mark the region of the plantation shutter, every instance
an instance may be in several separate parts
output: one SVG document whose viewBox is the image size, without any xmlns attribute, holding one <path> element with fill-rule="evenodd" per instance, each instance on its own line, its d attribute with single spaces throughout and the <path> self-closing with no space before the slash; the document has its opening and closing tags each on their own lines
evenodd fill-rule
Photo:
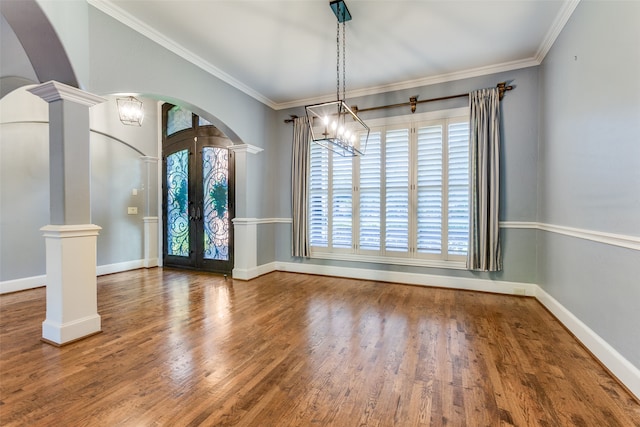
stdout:
<svg viewBox="0 0 640 427">
<path fill-rule="evenodd" d="M 447 250 L 449 255 L 466 255 L 468 250 L 469 228 L 469 126 L 467 121 L 457 123 L 450 123 L 448 127 L 448 246 Z"/>
<path fill-rule="evenodd" d="M 438 254 L 442 253 L 443 185 L 443 125 L 436 125 L 418 128 L 417 137 L 417 252 L 422 253 Z"/>
<path fill-rule="evenodd" d="M 310 246 L 321 247 L 328 247 L 329 215 L 329 151 L 318 144 L 312 143 L 310 146 L 310 165 L 309 188 L 309 240 Z"/>
<path fill-rule="evenodd" d="M 385 236 L 385 251 L 395 251 L 408 252 L 409 246 L 408 232 L 409 218 L 409 129 L 397 129 L 386 131 L 385 196 L 385 221 L 386 225 Z"/>
<path fill-rule="evenodd" d="M 344 157 L 332 151 L 333 160 L 332 179 L 332 218 L 333 222 L 332 231 L 332 247 L 337 248 L 352 248 L 352 242 L 352 157 Z"/>
<path fill-rule="evenodd" d="M 365 156 L 360 157 L 359 182 L 359 248 L 363 250 L 380 250 L 381 244 L 381 165 L 382 158 L 381 143 L 381 132 L 370 132 L 367 147 L 367 151 Z"/>
</svg>

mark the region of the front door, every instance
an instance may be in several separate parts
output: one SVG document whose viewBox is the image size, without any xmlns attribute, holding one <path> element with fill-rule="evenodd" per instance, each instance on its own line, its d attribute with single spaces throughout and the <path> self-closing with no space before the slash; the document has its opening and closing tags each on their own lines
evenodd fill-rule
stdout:
<svg viewBox="0 0 640 427">
<path fill-rule="evenodd" d="M 233 269 L 233 237 L 231 220 L 233 216 L 233 156 L 228 147 L 231 143 L 223 134 L 209 123 L 190 112 L 166 103 L 163 109 L 163 216 L 164 235 L 163 264 L 168 266 L 227 273 Z M 182 120 L 182 124 L 175 126 L 176 120 Z"/>
</svg>

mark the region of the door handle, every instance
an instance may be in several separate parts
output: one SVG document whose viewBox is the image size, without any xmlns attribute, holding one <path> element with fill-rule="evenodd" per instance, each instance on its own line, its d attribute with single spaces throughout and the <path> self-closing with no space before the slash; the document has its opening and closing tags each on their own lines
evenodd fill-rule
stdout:
<svg viewBox="0 0 640 427">
<path fill-rule="evenodd" d="M 199 220 L 201 220 L 202 219 L 201 214 L 200 208 L 198 205 L 196 212 L 196 218 L 194 219 Z"/>
</svg>

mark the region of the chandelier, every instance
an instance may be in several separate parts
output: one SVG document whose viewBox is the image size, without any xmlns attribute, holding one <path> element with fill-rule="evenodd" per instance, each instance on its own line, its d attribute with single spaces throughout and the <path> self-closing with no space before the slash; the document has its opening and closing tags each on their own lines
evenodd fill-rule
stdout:
<svg viewBox="0 0 640 427">
<path fill-rule="evenodd" d="M 343 0 L 335 0 L 330 2 L 330 6 L 337 18 L 336 45 L 337 56 L 336 63 L 336 100 L 319 104 L 309 105 L 305 107 L 313 142 L 331 150 L 342 156 L 351 157 L 365 154 L 370 129 L 352 110 L 345 102 L 346 70 L 346 45 L 345 22 L 353 19 Z M 339 76 L 342 70 L 342 82 Z M 342 39 L 342 46 L 339 44 Z M 340 92 L 342 88 L 342 98 Z"/>
<path fill-rule="evenodd" d="M 130 125 L 141 126 L 144 118 L 143 102 L 132 96 L 129 96 L 125 98 L 117 98 L 116 101 L 120 120 L 123 124 Z"/>
</svg>

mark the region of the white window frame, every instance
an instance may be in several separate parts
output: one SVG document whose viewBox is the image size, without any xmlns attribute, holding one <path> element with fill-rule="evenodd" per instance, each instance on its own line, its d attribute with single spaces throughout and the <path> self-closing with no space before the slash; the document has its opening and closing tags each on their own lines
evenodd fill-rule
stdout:
<svg viewBox="0 0 640 427">
<path fill-rule="evenodd" d="M 360 238 L 360 188 L 360 161 L 355 158 L 352 168 L 352 245 L 350 249 L 332 247 L 332 200 L 331 193 L 333 174 L 333 154 L 329 152 L 329 194 L 328 243 L 326 247 L 310 246 L 311 258 L 417 266 L 456 269 L 466 269 L 465 255 L 447 255 L 447 222 L 448 210 L 442 213 L 443 229 L 442 253 L 438 254 L 419 253 L 416 249 L 417 245 L 417 217 L 416 213 L 417 205 L 417 127 L 438 123 L 468 122 L 470 108 L 466 107 L 412 115 L 368 120 L 367 124 L 371 129 L 371 133 L 381 132 L 381 178 L 386 176 L 385 161 L 385 139 L 387 130 L 409 128 L 409 207 L 409 251 L 399 252 L 385 250 L 384 232 L 385 228 L 385 205 L 386 189 L 384 183 L 381 184 L 380 201 L 380 224 L 381 234 L 379 251 L 359 249 Z M 447 203 L 447 165 L 446 132 L 443 132 L 444 145 L 443 150 L 443 203 Z"/>
</svg>

